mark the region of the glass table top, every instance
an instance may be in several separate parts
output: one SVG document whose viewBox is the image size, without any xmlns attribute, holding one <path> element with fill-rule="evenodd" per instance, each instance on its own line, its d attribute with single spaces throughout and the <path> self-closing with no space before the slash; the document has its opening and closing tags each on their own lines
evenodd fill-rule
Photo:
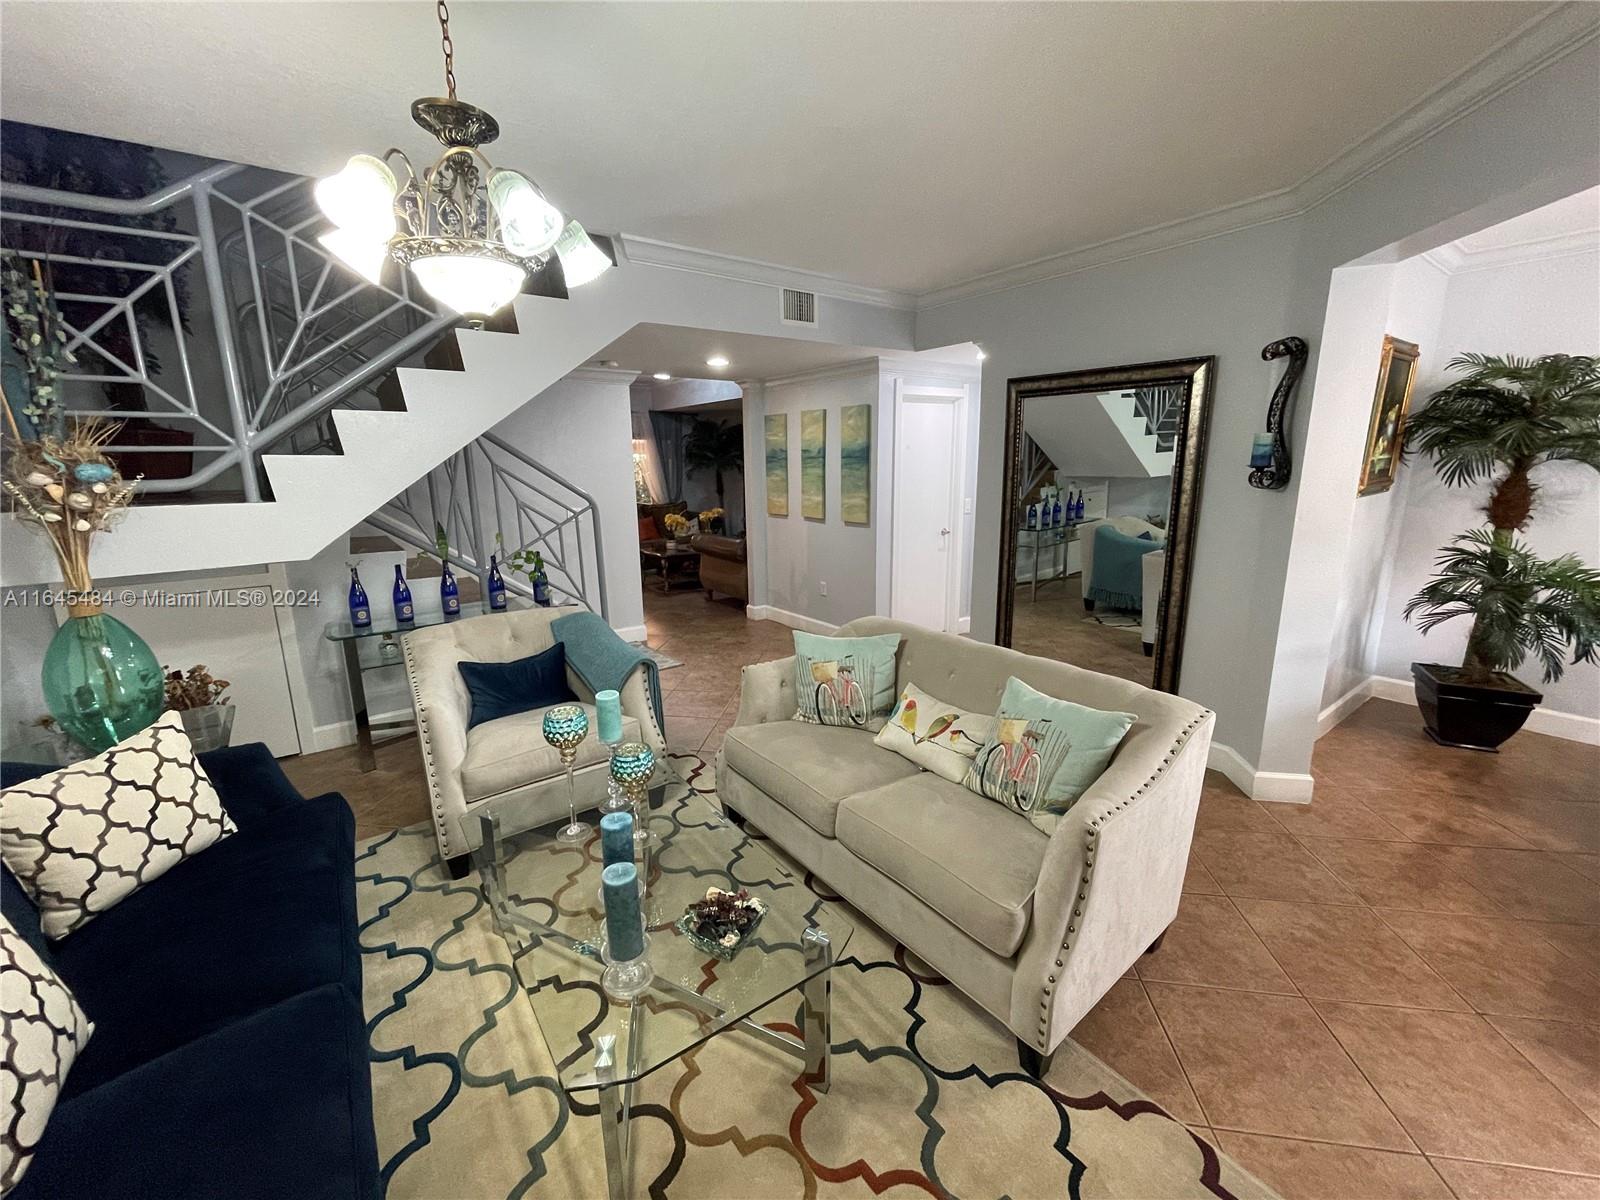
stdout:
<svg viewBox="0 0 1600 1200">
<path fill-rule="evenodd" d="M 461 603 L 459 615 L 447 618 L 439 611 L 418 612 L 413 621 L 401 624 L 394 620 L 392 612 L 385 617 L 373 611 L 371 625 L 359 629 L 352 626 L 348 617 L 325 625 L 324 635 L 327 640 L 341 642 L 402 634 L 412 630 L 485 615 L 493 615 L 485 602 Z"/>
<path fill-rule="evenodd" d="M 649 990 L 631 1003 L 612 1002 L 600 987 L 605 916 L 599 900 L 601 860 L 597 812 L 579 815 L 594 828 L 587 842 L 562 844 L 554 836 L 566 817 L 537 828 L 524 828 L 515 800 L 483 807 L 483 845 L 474 855 L 502 933 L 510 944 L 523 988 L 532 1003 L 565 1088 L 572 1092 L 604 1086 L 596 1074 L 596 1040 L 614 1034 L 615 1076 L 604 1084 L 635 1081 L 720 1031 L 770 1005 L 758 1021 L 797 1026 L 801 985 L 838 961 L 854 929 L 841 911 L 819 899 L 720 813 L 714 798 L 675 780 L 651 789 L 643 905 L 654 977 Z M 755 931 L 729 962 L 700 952 L 674 925 L 689 903 L 702 899 L 712 886 L 729 892 L 743 888 L 769 906 Z"/>
</svg>

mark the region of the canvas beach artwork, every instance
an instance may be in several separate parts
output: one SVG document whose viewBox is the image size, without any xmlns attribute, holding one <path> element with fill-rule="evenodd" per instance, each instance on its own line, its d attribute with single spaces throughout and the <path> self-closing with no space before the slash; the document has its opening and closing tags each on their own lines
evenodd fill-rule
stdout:
<svg viewBox="0 0 1600 1200">
<path fill-rule="evenodd" d="M 869 403 L 842 407 L 840 414 L 840 435 L 841 517 L 845 524 L 866 525 L 870 523 L 870 488 L 872 432 L 872 407 Z"/>
<path fill-rule="evenodd" d="M 820 521 L 825 519 L 826 409 L 803 410 L 800 415 L 801 507 L 803 518 Z"/>
<path fill-rule="evenodd" d="M 787 413 L 768 414 L 765 419 L 765 440 L 767 512 L 769 516 L 784 517 L 789 516 L 789 466 Z"/>
</svg>

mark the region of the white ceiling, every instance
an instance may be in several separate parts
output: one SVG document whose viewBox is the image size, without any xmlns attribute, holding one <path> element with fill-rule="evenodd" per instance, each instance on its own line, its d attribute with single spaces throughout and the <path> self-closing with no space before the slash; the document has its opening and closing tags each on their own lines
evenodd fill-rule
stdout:
<svg viewBox="0 0 1600 1200">
<path fill-rule="evenodd" d="M 495 112 L 504 129 L 490 156 L 535 174 L 558 203 L 594 227 L 797 267 L 873 286 L 921 292 L 1295 186 L 1476 61 L 1547 7 L 1520 3 L 659 3 L 457 3 L 452 20 L 460 95 Z M 6 0 L 0 102 L 6 116 L 298 172 L 325 174 L 354 151 L 426 147 L 407 110 L 413 97 L 443 90 L 433 6 L 425 3 L 52 3 Z"/>
<path fill-rule="evenodd" d="M 692 328 L 641 323 L 598 354 L 596 363 L 616 363 L 620 368 L 640 371 L 647 378 L 657 372 L 666 372 L 676 379 L 711 378 L 744 381 L 767 381 L 875 357 L 914 362 L 956 364 L 970 370 L 976 367 L 976 348 L 968 344 L 932 350 L 916 354 L 758 335 L 721 333 Z M 705 360 L 719 353 L 729 359 L 729 366 L 722 370 L 710 368 Z"/>
</svg>

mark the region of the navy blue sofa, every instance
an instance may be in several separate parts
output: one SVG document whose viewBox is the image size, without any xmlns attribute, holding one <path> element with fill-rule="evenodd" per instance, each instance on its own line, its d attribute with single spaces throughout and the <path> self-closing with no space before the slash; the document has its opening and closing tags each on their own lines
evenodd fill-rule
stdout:
<svg viewBox="0 0 1600 1200">
<path fill-rule="evenodd" d="M 232 1200 L 371 1200 L 380 1193 L 361 982 L 354 883 L 354 820 L 341 795 L 302 798 L 262 744 L 203 753 L 199 758 L 239 831 L 179 865 L 57 943 L 42 937 L 37 911 L 15 878 L 0 867 L 0 910 L 62 977 L 97 1028 L 71 1070 L 36 1155 L 9 1200 L 228 1198 Z M 6 763 L 0 770 L 2 787 L 52 768 Z"/>
</svg>

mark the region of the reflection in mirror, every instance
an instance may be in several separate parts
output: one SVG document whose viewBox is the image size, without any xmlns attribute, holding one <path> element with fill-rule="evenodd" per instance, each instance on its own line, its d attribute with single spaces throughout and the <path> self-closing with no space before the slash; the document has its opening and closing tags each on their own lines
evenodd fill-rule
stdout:
<svg viewBox="0 0 1600 1200">
<path fill-rule="evenodd" d="M 1197 359 L 1011 381 L 1008 411 L 1007 517 L 1002 565 L 998 640 L 1019 650 L 1171 691 L 1176 689 L 1184 609 L 1211 359 Z"/>
</svg>

